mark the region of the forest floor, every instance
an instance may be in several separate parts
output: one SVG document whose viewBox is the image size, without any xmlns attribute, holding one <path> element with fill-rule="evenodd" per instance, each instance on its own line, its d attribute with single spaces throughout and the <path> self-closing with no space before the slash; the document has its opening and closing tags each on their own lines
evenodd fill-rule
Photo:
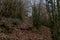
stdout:
<svg viewBox="0 0 60 40">
<path fill-rule="evenodd" d="M 29 27 L 32 27 L 32 22 L 28 19 L 29 20 L 25 20 L 22 24 L 15 25 L 14 29 L 12 33 L 5 33 L 1 32 L 1 27 L 0 30 L 0 40 L 51 40 L 51 36 L 50 29 L 48 27 L 42 26 L 41 26 L 39 30 L 36 30 L 36 28 L 29 29 Z M 8 21 L 6 25 L 10 24 L 9 23 Z M 6 19 L 5 23 L 7 21 Z M 5 19 L 5 18 L 4 17 L 4 19 Z"/>
</svg>

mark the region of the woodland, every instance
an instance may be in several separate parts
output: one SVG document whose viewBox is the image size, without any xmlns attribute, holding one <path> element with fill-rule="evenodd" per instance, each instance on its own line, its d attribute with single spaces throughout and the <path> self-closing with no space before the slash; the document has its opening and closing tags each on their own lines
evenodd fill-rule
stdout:
<svg viewBox="0 0 60 40">
<path fill-rule="evenodd" d="M 35 0 L 32 2 L 30 1 L 32 0 L 0 0 L 0 40 L 60 40 L 60 0 L 39 0 L 39 1 L 37 4 Z"/>
</svg>

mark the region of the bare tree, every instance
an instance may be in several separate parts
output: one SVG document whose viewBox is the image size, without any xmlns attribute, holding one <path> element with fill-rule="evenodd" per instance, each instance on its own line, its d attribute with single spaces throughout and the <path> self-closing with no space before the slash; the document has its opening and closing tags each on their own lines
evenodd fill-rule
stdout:
<svg viewBox="0 0 60 40">
<path fill-rule="evenodd" d="M 0 11 L 1 15 L 6 17 L 10 17 L 17 18 L 24 19 L 24 16 L 26 12 L 24 5 L 25 6 L 22 0 L 18 1 L 19 0 L 1 0 L 2 3 L 0 3 L 1 4 L 3 5 L 1 5 L 0 9 L 1 7 Z"/>
<path fill-rule="evenodd" d="M 38 9 L 35 4 L 34 2 L 34 6 L 32 8 L 32 15 L 33 23 L 33 27 L 36 27 L 38 29 L 40 26 L 40 13 L 38 13 Z"/>
<path fill-rule="evenodd" d="M 60 0 L 56 0 L 57 2 L 57 8 L 58 12 L 57 21 L 57 33 L 58 33 L 57 37 L 58 39 L 56 40 L 60 40 Z"/>
</svg>

